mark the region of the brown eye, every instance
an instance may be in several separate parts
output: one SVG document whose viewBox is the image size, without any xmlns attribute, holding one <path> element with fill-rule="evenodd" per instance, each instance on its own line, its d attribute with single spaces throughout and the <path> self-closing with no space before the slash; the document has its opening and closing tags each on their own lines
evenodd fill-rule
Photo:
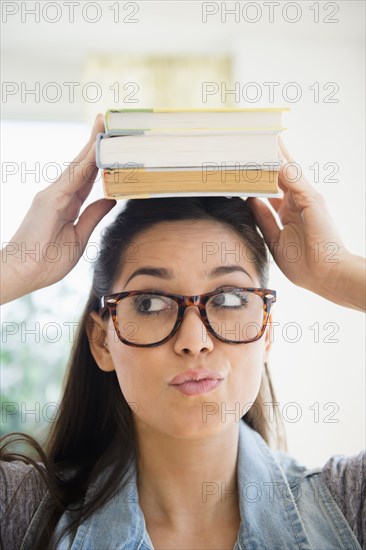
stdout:
<svg viewBox="0 0 366 550">
<path fill-rule="evenodd" d="M 144 315 L 155 314 L 172 309 L 171 300 L 160 296 L 144 294 L 133 297 L 133 302 L 136 313 Z"/>
<path fill-rule="evenodd" d="M 218 307 L 230 309 L 231 308 L 239 308 L 247 305 L 248 301 L 247 295 L 243 292 L 237 291 L 233 291 L 229 292 L 225 292 L 213 297 L 211 305 L 214 307 Z"/>
</svg>

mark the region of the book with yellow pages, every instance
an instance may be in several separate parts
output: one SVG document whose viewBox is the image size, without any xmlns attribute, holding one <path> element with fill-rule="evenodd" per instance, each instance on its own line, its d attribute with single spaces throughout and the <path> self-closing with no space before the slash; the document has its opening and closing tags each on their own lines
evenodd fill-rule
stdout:
<svg viewBox="0 0 366 550">
<path fill-rule="evenodd" d="M 96 161 L 101 170 L 105 197 L 120 199 L 211 195 L 216 196 L 263 196 L 274 197 L 279 195 L 278 174 L 281 164 L 278 153 L 278 134 L 284 129 L 281 124 L 282 112 L 289 109 L 265 108 L 259 109 L 130 109 L 108 110 L 105 119 L 106 132 L 97 135 Z"/>
<path fill-rule="evenodd" d="M 279 196 L 278 189 L 278 170 L 271 169 L 265 170 L 259 168 L 255 170 L 238 166 L 224 168 L 220 166 L 207 164 L 201 170 L 187 168 L 183 169 L 155 170 L 148 170 L 142 167 L 133 166 L 125 169 L 103 169 L 102 176 L 105 198 L 117 199 L 192 196 L 257 196 L 274 197 Z"/>
</svg>

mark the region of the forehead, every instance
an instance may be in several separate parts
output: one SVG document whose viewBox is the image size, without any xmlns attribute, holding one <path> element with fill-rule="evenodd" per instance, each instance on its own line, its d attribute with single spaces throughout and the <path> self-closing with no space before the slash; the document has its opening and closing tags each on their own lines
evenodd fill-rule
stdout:
<svg viewBox="0 0 366 550">
<path fill-rule="evenodd" d="M 253 279 L 257 279 L 256 267 L 251 258 L 252 254 L 248 249 L 245 239 L 228 226 L 215 220 L 180 220 L 182 221 L 163 222 L 155 225 L 136 236 L 129 247 L 130 255 L 126 257 L 117 282 L 125 284 L 135 271 L 145 266 L 161 268 L 165 268 L 170 273 L 169 278 L 173 280 L 183 277 L 196 276 L 206 278 L 213 267 L 232 265 L 242 266 Z M 253 283 L 243 271 L 241 281 L 245 282 L 244 276 L 246 277 L 248 286 Z M 150 275 L 140 275 L 140 281 L 144 277 L 151 279 Z"/>
<path fill-rule="evenodd" d="M 182 221 L 161 222 L 142 232 L 136 237 L 135 242 L 142 246 L 150 246 L 152 243 L 157 246 L 162 243 L 167 244 L 177 244 L 185 246 L 192 246 L 192 248 L 197 249 L 201 243 L 210 240 L 214 241 L 220 239 L 240 241 L 244 244 L 244 240 L 230 227 L 223 223 L 213 220 L 180 220 Z"/>
</svg>

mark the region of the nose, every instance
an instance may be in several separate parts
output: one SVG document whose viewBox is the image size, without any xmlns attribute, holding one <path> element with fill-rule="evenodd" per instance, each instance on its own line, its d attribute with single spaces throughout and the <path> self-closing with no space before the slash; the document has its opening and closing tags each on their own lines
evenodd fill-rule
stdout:
<svg viewBox="0 0 366 550">
<path fill-rule="evenodd" d="M 176 340 L 174 345 L 176 353 L 190 353 L 194 355 L 200 354 L 203 351 L 211 351 L 213 348 L 213 341 L 211 335 L 207 330 L 201 317 L 198 306 L 194 304 L 191 304 L 187 306 L 183 316 L 182 322 L 176 334 Z"/>
<path fill-rule="evenodd" d="M 199 306 L 193 303 L 189 303 L 185 309 L 183 316 L 183 321 L 187 316 L 187 315 L 190 311 L 194 311 L 197 316 L 202 320 L 200 313 Z"/>
</svg>

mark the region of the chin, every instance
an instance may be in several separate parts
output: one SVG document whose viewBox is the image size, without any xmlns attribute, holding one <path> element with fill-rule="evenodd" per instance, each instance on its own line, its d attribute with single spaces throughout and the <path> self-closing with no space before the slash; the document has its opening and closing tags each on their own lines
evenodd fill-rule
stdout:
<svg viewBox="0 0 366 550">
<path fill-rule="evenodd" d="M 162 431 L 172 437 L 183 439 L 201 439 L 218 433 L 224 429 L 225 425 L 222 423 L 219 415 L 208 417 L 206 422 L 203 422 L 201 413 L 198 418 L 192 418 L 192 415 L 185 415 L 178 418 L 173 422 L 171 417 L 168 426 L 165 420 Z"/>
</svg>

